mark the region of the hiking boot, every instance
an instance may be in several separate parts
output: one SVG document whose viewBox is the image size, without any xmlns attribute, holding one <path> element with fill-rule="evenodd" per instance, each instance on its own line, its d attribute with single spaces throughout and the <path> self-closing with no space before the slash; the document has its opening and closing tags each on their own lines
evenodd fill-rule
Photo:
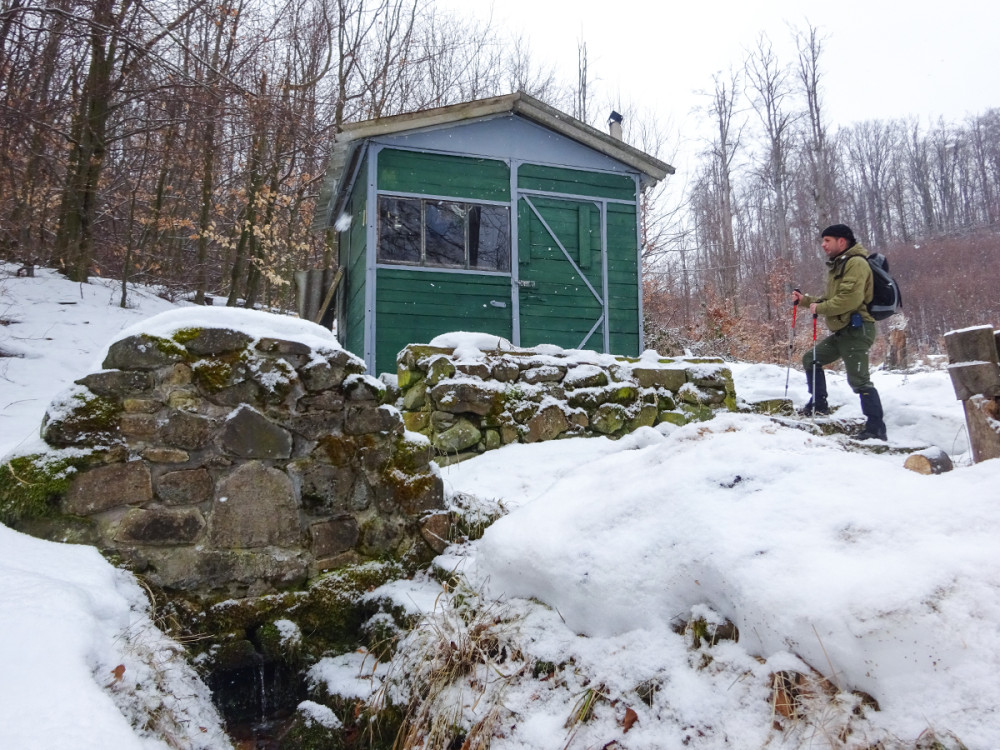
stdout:
<svg viewBox="0 0 1000 750">
<path fill-rule="evenodd" d="M 804 407 L 798 410 L 798 414 L 802 416 L 823 416 L 828 415 L 832 412 L 827 402 L 823 401 L 816 403 L 811 398 Z"/>
<path fill-rule="evenodd" d="M 881 428 L 877 427 L 864 427 L 855 437 L 855 439 L 860 441 L 871 440 L 878 440 L 887 441 L 887 435 L 884 424 Z"/>
<path fill-rule="evenodd" d="M 865 427 L 854 437 L 858 440 L 887 440 L 887 433 L 885 424 L 883 420 L 884 414 L 879 395 L 875 389 L 870 389 L 859 392 L 862 412 L 867 419 Z"/>
</svg>

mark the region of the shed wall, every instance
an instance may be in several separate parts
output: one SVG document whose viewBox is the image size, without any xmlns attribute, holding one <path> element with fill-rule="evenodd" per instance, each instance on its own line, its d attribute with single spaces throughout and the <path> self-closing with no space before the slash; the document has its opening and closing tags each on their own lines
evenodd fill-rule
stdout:
<svg viewBox="0 0 1000 750">
<path fill-rule="evenodd" d="M 365 354 L 364 349 L 367 243 L 367 181 L 364 177 L 367 173 L 367 158 L 359 171 L 360 178 L 354 184 L 348 207 L 348 213 L 351 217 L 351 225 L 347 232 L 340 232 L 341 250 L 341 267 L 346 269 L 345 277 L 343 281 L 345 298 L 343 327 L 341 331 L 342 342 L 347 350 L 363 358 Z"/>
</svg>

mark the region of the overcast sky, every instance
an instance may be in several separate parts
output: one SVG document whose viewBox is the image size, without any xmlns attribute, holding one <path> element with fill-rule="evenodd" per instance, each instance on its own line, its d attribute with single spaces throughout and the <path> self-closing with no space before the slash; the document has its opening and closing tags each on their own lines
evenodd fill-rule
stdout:
<svg viewBox="0 0 1000 750">
<path fill-rule="evenodd" d="M 491 8 L 496 23 L 529 36 L 535 56 L 548 58 L 565 68 L 563 78 L 568 82 L 575 80 L 578 40 L 586 40 L 592 86 L 602 92 L 620 92 L 621 101 L 660 112 L 686 141 L 694 137 L 695 121 L 690 112 L 708 100 L 695 92 L 711 91 L 714 73 L 738 67 L 763 31 L 769 36 L 781 61 L 791 63 L 796 55 L 790 27 L 806 28 L 808 21 L 826 37 L 821 65 L 824 76 L 824 104 L 830 123 L 843 124 L 861 120 L 916 116 L 925 122 L 941 116 L 954 122 L 1000 105 L 998 34 L 1000 30 L 1000 3 L 995 0 L 915 0 L 905 4 L 896 0 L 687 0 L 683 2 L 603 0 L 445 0 L 441 4 L 488 16 Z"/>
</svg>

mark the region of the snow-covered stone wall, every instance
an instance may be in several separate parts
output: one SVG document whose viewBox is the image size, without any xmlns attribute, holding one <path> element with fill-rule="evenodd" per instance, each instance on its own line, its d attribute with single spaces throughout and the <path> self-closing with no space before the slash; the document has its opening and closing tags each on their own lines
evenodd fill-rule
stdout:
<svg viewBox="0 0 1000 750">
<path fill-rule="evenodd" d="M 410 345 L 401 352 L 397 364 L 399 403 L 407 429 L 427 436 L 436 451 L 438 463 L 446 464 L 515 442 L 530 443 L 567 436 L 622 436 L 638 428 L 666 422 L 678 425 L 711 418 L 719 410 L 736 411 L 736 401 L 731 373 L 720 358 L 665 358 L 650 350 L 637 359 L 548 346 L 517 348 L 497 337 L 480 334 L 453 333 L 436 338 L 428 345 Z"/>
<path fill-rule="evenodd" d="M 311 324 L 248 311 L 183 311 L 156 316 L 110 345 L 101 369 L 82 378 L 52 402 L 40 432 L 45 445 L 4 461 L 0 485 L 0 518 L 10 526 L 48 539 L 90 543 L 166 588 L 229 596 L 255 595 L 296 585 L 323 570 L 369 559 L 427 557 L 441 549 L 443 490 L 428 441 L 405 431 L 399 410 L 385 403 L 385 386 L 365 373 L 363 361 L 341 349 L 327 331 Z"/>
</svg>

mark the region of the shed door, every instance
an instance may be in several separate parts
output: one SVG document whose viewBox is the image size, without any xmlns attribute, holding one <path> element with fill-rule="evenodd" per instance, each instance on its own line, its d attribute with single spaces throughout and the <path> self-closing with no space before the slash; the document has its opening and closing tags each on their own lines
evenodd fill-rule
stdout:
<svg viewBox="0 0 1000 750">
<path fill-rule="evenodd" d="M 606 314 L 604 284 L 601 207 L 599 203 L 522 194 L 518 201 L 518 286 L 520 318 L 520 345 L 527 347 L 548 343 L 562 347 L 605 351 Z"/>
</svg>

